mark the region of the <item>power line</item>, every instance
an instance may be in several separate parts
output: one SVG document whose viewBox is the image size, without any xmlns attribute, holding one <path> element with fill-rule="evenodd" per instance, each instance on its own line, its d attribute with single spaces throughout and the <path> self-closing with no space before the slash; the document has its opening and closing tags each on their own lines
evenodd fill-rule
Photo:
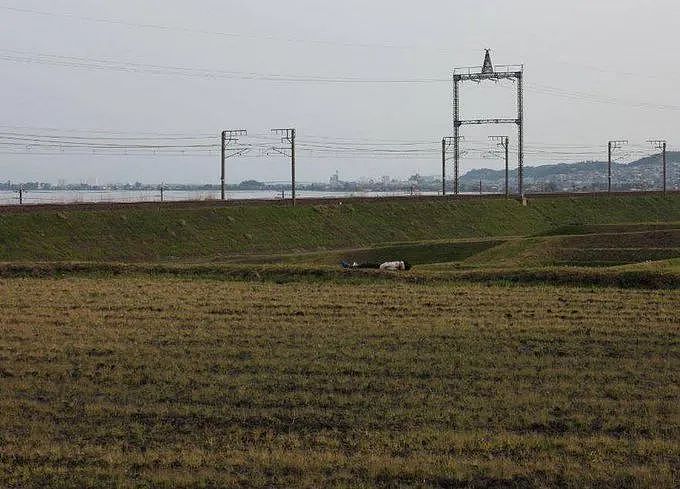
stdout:
<svg viewBox="0 0 680 489">
<path fill-rule="evenodd" d="M 233 32 L 229 32 L 153 23 L 142 23 L 116 19 L 79 15 L 69 12 L 59 12 L 7 6 L 0 6 L 4 10 L 17 13 L 54 17 L 61 17 L 94 23 L 115 25 L 168 32 L 181 32 L 187 34 L 195 34 L 235 39 L 260 40 L 298 44 L 309 44 L 327 46 L 336 46 L 350 48 L 367 48 L 374 49 L 407 50 L 427 49 L 449 55 L 452 52 L 433 47 L 394 44 L 390 43 L 362 43 L 321 39 L 303 39 L 269 35 L 256 35 Z"/>
<path fill-rule="evenodd" d="M 230 39 L 241 39 L 281 43 L 304 44 L 324 46 L 332 46 L 348 48 L 381 49 L 409 51 L 417 50 L 422 51 L 427 51 L 441 55 L 452 56 L 455 52 L 435 46 L 387 43 L 338 41 L 329 39 L 306 39 L 267 35 L 261 35 L 213 30 L 195 27 L 189 27 L 156 23 L 127 21 L 123 19 L 109 18 L 81 15 L 72 12 L 40 10 L 31 8 L 0 5 L 0 9 L 13 13 L 47 17 L 58 17 L 99 24 L 105 24 L 165 32 L 177 32 Z M 550 55 L 550 61 L 554 63 L 577 67 L 602 73 L 611 73 L 620 76 L 667 80 L 671 78 L 667 75 L 659 76 L 652 74 L 649 70 L 642 72 L 623 71 L 580 63 L 576 63 L 555 58 L 553 51 L 537 47 L 533 48 Z"/>
<path fill-rule="evenodd" d="M 9 50 L 0 50 L 0 61 L 30 64 L 36 64 L 75 69 L 114 71 L 122 72 L 210 79 L 232 79 L 252 81 L 287 82 L 327 84 L 426 84 L 448 82 L 448 78 L 378 78 L 372 79 L 368 78 L 313 75 L 305 75 L 301 76 L 270 73 L 231 71 L 149 64 L 113 60 L 107 59 L 57 55 L 52 54 Z"/>
<path fill-rule="evenodd" d="M 675 111 L 680 110 L 680 106 L 668 104 L 659 104 L 647 102 L 643 102 L 611 97 L 595 93 L 582 92 L 544 85 L 535 85 L 529 84 L 527 90 L 533 93 L 559 97 L 581 102 L 587 102 L 617 105 L 627 105 L 636 108 L 647 108 L 661 110 L 671 110 Z"/>
<path fill-rule="evenodd" d="M 109 129 L 100 129 L 66 128 L 44 127 L 20 125 L 0 124 L 0 128 L 8 129 L 14 131 L 27 131 L 52 133 L 55 135 L 62 135 L 66 132 L 69 136 L 73 133 L 91 135 L 98 135 L 102 134 L 106 135 L 119 136 L 132 135 L 140 137 L 154 136 L 161 137 L 197 137 L 214 138 L 213 131 L 208 131 L 197 133 L 146 131 L 124 131 Z"/>
<path fill-rule="evenodd" d="M 440 77 L 404 78 L 376 78 L 329 76 L 325 75 L 294 75 L 270 73 L 231 71 L 138 63 L 123 61 L 27 52 L 11 50 L 0 50 L 0 61 L 28 64 L 35 64 L 72 69 L 95 71 L 109 71 L 189 78 L 216 79 L 229 79 L 249 81 L 341 85 L 371 85 L 371 84 L 400 86 L 450 83 L 450 79 Z M 680 105 L 660 104 L 644 101 L 637 101 L 606 96 L 601 94 L 577 91 L 546 85 L 530 84 L 524 89 L 531 93 L 567 99 L 578 102 L 607 104 L 659 110 L 680 111 Z"/>
<path fill-rule="evenodd" d="M 7 155 L 76 155 L 105 156 L 114 155 L 136 157 L 163 155 L 171 156 L 214 155 L 219 151 L 220 145 L 209 141 L 203 142 L 204 136 L 193 135 L 181 136 L 148 136 L 129 132 L 124 136 L 114 136 L 114 132 L 98 130 L 97 135 L 85 135 L 87 130 L 75 134 L 58 134 L 33 130 L 29 132 L 0 131 L 0 146 Z M 359 160 L 372 159 L 413 159 L 434 160 L 439 154 L 439 143 L 423 139 L 408 141 L 314 135 L 298 142 L 298 152 L 309 158 L 319 158 L 328 157 Z M 525 153 L 540 161 L 564 161 L 570 159 L 592 160 L 603 156 L 602 150 L 593 145 L 581 145 L 537 142 L 528 146 Z M 245 152 L 251 149 L 267 152 L 274 142 L 272 135 L 255 134 L 248 137 L 248 144 L 229 147 L 227 158 L 246 158 Z M 476 140 L 466 141 L 466 151 L 470 158 L 483 158 L 488 149 L 484 143 Z M 640 147 L 634 145 L 628 156 L 647 154 Z"/>
<path fill-rule="evenodd" d="M 146 141 L 150 140 L 167 141 L 207 140 L 214 139 L 214 136 L 127 136 L 83 136 L 77 135 L 73 136 L 69 135 L 47 134 L 25 133 L 19 132 L 8 132 L 0 131 L 0 137 L 34 138 L 51 139 L 86 140 L 122 141 L 137 141 L 142 140 Z"/>
<path fill-rule="evenodd" d="M 454 51 L 443 49 L 437 46 L 407 44 L 341 41 L 326 39 L 305 39 L 280 36 L 242 33 L 213 30 L 203 28 L 143 22 L 137 22 L 121 19 L 90 16 L 77 14 L 72 12 L 39 10 L 30 8 L 0 5 L 0 9 L 19 14 L 47 17 L 57 17 L 100 24 L 106 24 L 164 32 L 178 32 L 230 39 L 241 39 L 298 44 L 304 44 L 353 48 L 400 50 L 415 50 L 426 51 L 448 56 L 456 54 Z M 635 72 L 618 70 L 580 63 L 576 63 L 562 59 L 555 59 L 553 50 L 541 49 L 538 45 L 535 49 L 550 55 L 550 60 L 554 63 L 577 67 L 602 73 L 609 73 L 629 77 L 641 77 L 651 79 L 668 79 L 668 75 L 657 76 L 647 72 Z"/>
</svg>

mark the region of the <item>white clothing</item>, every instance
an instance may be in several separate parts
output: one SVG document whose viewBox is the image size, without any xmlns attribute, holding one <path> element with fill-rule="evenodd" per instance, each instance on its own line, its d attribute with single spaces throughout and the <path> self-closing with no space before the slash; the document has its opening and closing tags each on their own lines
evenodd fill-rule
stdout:
<svg viewBox="0 0 680 489">
<path fill-rule="evenodd" d="M 405 270 L 406 268 L 405 263 L 402 261 L 397 261 L 393 262 L 387 262 L 380 265 L 380 270 L 391 271 L 396 271 Z"/>
</svg>

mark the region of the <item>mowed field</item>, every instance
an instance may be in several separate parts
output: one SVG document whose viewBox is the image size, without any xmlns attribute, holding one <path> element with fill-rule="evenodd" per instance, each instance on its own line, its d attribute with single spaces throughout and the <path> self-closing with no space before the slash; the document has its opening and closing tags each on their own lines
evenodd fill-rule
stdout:
<svg viewBox="0 0 680 489">
<path fill-rule="evenodd" d="M 142 275 L 113 277 L 0 278 L 0 487 L 346 487 L 679 487 L 680 465 L 680 290 L 646 290 L 538 285 L 416 284 L 381 280 L 268 282 L 211 280 Z"/>
</svg>

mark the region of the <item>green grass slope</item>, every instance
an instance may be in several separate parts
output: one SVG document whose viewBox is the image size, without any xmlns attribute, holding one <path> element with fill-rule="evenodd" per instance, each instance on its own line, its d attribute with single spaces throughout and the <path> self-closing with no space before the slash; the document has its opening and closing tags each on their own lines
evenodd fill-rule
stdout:
<svg viewBox="0 0 680 489">
<path fill-rule="evenodd" d="M 619 232 L 583 235 L 536 237 L 509 240 L 499 245 L 471 256 L 464 261 L 463 265 L 472 266 L 500 266 L 507 267 L 530 266 L 614 266 L 641 262 L 667 260 L 680 257 L 680 225 L 675 229 L 666 229 L 655 231 L 644 231 L 624 232 L 620 226 Z"/>
<path fill-rule="evenodd" d="M 169 208 L 124 209 L 101 211 L 43 211 L 0 215 L 0 261 L 70 260 L 115 261 L 218 261 L 241 255 L 363 248 L 410 242 L 546 234 L 561 227 L 569 226 L 680 221 L 680 195 L 631 195 L 611 197 L 552 198 L 530 199 L 528 207 L 515 200 L 496 199 L 463 201 L 449 200 L 397 200 L 290 207 L 274 205 L 185 209 Z"/>
<path fill-rule="evenodd" d="M 426 241 L 381 245 L 365 248 L 356 248 L 294 253 L 235 255 L 224 260 L 225 263 L 240 264 L 270 264 L 293 265 L 301 264 L 308 265 L 330 265 L 337 266 L 341 261 L 356 262 L 368 262 L 379 263 L 396 259 L 405 260 L 416 266 L 437 263 L 458 263 L 502 244 L 506 240 L 498 239 L 477 239 L 433 241 Z"/>
</svg>

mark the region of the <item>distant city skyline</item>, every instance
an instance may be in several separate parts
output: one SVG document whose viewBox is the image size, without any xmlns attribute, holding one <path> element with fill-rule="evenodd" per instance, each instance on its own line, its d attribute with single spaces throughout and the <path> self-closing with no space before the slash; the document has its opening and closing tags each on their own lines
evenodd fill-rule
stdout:
<svg viewBox="0 0 680 489">
<path fill-rule="evenodd" d="M 607 162 L 592 161 L 557 165 L 525 166 L 525 178 L 526 188 L 528 192 L 602 191 L 607 189 Z M 324 191 L 407 191 L 441 192 L 441 175 L 427 174 L 415 174 L 406 178 L 388 175 L 376 177 L 343 178 L 337 170 L 325 180 L 311 181 L 297 181 L 297 187 L 302 190 Z M 19 187 L 28 190 L 78 190 L 95 189 L 118 190 L 147 190 L 164 188 L 170 190 L 218 190 L 220 186 L 213 183 L 171 182 L 68 182 L 60 178 L 57 184 L 45 181 L 23 182 L 0 181 L 0 191 L 15 190 Z M 657 190 L 662 188 L 662 162 L 660 154 L 627 164 L 612 163 L 613 189 L 626 191 L 645 190 Z M 476 191 L 481 187 L 485 192 L 505 192 L 505 171 L 483 168 L 467 171 L 460 179 L 461 190 L 465 192 Z M 229 190 L 257 190 L 290 189 L 290 181 L 261 181 L 250 179 L 235 184 L 227 184 Z M 667 159 L 667 189 L 680 190 L 680 152 L 670 152 Z M 508 176 L 510 193 L 517 192 L 517 170 L 512 170 Z M 453 180 L 447 177 L 447 188 L 453 188 Z"/>
</svg>

